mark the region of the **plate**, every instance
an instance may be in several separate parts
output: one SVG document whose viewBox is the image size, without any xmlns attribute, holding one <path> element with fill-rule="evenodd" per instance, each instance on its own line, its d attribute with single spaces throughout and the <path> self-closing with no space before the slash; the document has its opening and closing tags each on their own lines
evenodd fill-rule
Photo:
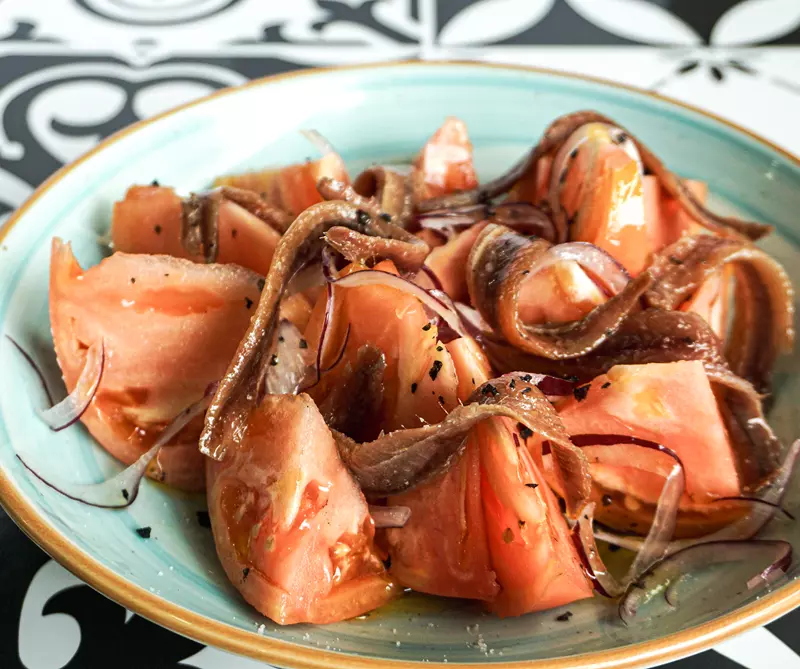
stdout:
<svg viewBox="0 0 800 669">
<path fill-rule="evenodd" d="M 631 129 L 678 174 L 708 181 L 716 206 L 776 225 L 780 233 L 766 243 L 800 283 L 800 162 L 779 149 L 719 119 L 653 95 L 602 82 L 542 71 L 461 63 L 404 63 L 287 74 L 228 90 L 124 130 L 48 180 L 10 220 L 0 234 L 0 330 L 11 335 L 44 364 L 51 379 L 60 379 L 53 355 L 47 309 L 49 241 L 54 234 L 69 240 L 84 267 L 98 262 L 104 253 L 97 238 L 107 230 L 113 202 L 132 184 L 158 180 L 183 192 L 207 186 L 218 174 L 300 161 L 313 152 L 298 129 L 316 128 L 336 146 L 353 172 L 371 163 L 407 161 L 448 114 L 466 120 L 476 149 L 476 162 L 482 180 L 496 175 L 536 142 L 542 130 L 556 116 L 583 108 L 597 109 Z M 17 454 L 44 471 L 86 482 L 102 479 L 120 468 L 79 425 L 53 434 L 36 418 L 36 378 L 5 339 L 0 348 L 0 501 L 17 523 L 47 552 L 94 587 L 136 613 L 202 642 L 287 667 L 387 667 L 412 661 L 544 665 L 551 667 L 643 666 L 683 656 L 785 613 L 800 602 L 797 564 L 770 592 L 748 593 L 739 580 L 718 588 L 717 573 L 707 574 L 689 588 L 677 612 L 626 627 L 616 617 L 615 607 L 599 597 L 567 608 L 574 614 L 566 621 L 556 620 L 565 608 L 502 621 L 465 602 L 411 595 L 366 618 L 322 627 L 303 625 L 280 628 L 250 609 L 228 583 L 216 559 L 211 534 L 196 521 L 205 501 L 147 481 L 136 504 L 120 512 L 82 506 L 41 485 L 24 470 Z M 771 419 L 784 440 L 800 433 L 798 356 L 781 361 Z M 799 527 L 776 521 L 772 530 L 800 545 Z M 134 530 L 151 526 L 151 539 L 145 540 Z M 800 496 L 795 485 L 788 507 L 795 509 Z"/>
</svg>

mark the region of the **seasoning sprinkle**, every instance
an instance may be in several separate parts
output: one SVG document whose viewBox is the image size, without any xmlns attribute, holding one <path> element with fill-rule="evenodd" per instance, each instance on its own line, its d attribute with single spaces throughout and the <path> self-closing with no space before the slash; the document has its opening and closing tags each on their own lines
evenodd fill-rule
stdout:
<svg viewBox="0 0 800 669">
<path fill-rule="evenodd" d="M 140 537 L 144 539 L 150 539 L 151 535 L 152 528 L 148 526 L 146 527 L 142 527 L 135 530 Z"/>
<path fill-rule="evenodd" d="M 416 392 L 418 386 L 419 385 L 415 382 L 411 384 L 411 392 L 412 394 Z"/>
<path fill-rule="evenodd" d="M 516 382 L 515 379 L 512 379 L 509 384 L 509 388 L 513 390 L 516 386 Z"/>
<path fill-rule="evenodd" d="M 525 425 L 520 422 L 516 425 L 522 439 L 526 440 L 533 436 L 534 432 L 529 428 Z"/>
<path fill-rule="evenodd" d="M 513 532 L 510 527 L 509 527 L 504 530 L 504 531 L 502 535 L 503 541 L 507 544 L 511 543 L 514 539 L 514 535 Z"/>
<path fill-rule="evenodd" d="M 238 233 L 237 229 L 235 228 L 234 227 L 231 231 L 231 234 L 232 238 L 236 238 Z"/>
<path fill-rule="evenodd" d="M 299 343 L 299 348 L 302 349 L 307 349 L 308 347 L 308 343 L 305 339 L 301 339 Z"/>
<path fill-rule="evenodd" d="M 278 341 L 282 343 L 285 342 L 285 337 L 284 339 L 283 335 L 279 335 L 278 337 Z"/>
<path fill-rule="evenodd" d="M 532 375 L 528 374 L 525 374 L 520 377 L 520 379 L 524 382 L 530 382 L 532 379 Z"/>
<path fill-rule="evenodd" d="M 158 225 L 158 224 L 154 226 L 154 230 L 156 234 L 160 235 L 162 231 L 162 229 L 161 225 Z"/>
<path fill-rule="evenodd" d="M 427 332 L 428 331 L 431 329 L 432 325 L 429 321 L 424 327 L 423 325 L 422 330 Z"/>
<path fill-rule="evenodd" d="M 521 394 L 525 395 L 530 393 L 532 390 L 532 388 L 531 387 L 527 387 L 521 391 Z"/>
<path fill-rule="evenodd" d="M 524 528 L 526 524 L 526 521 L 519 519 L 518 522 L 518 524 L 520 528 Z"/>
<path fill-rule="evenodd" d="M 123 488 L 121 492 L 123 497 L 126 501 L 129 500 L 129 493 L 127 489 L 125 488 Z"/>
<path fill-rule="evenodd" d="M 573 615 L 572 611 L 568 611 L 556 617 L 556 621 L 563 622 L 568 622 Z"/>
<path fill-rule="evenodd" d="M 370 215 L 365 211 L 359 208 L 356 213 L 357 213 L 357 218 L 359 226 L 365 227 L 370 224 L 371 219 Z"/>
<path fill-rule="evenodd" d="M 253 300 L 248 297 L 245 297 L 245 301 L 246 307 L 248 310 L 252 307 L 253 303 Z"/>
<path fill-rule="evenodd" d="M 601 501 L 603 506 L 610 506 L 612 503 L 612 497 L 608 494 L 604 494 L 602 497 Z"/>
<path fill-rule="evenodd" d="M 436 379 L 440 370 L 442 369 L 443 365 L 442 361 L 439 360 L 435 360 L 432 365 L 429 371 L 429 375 L 432 381 Z"/>
<path fill-rule="evenodd" d="M 444 397 L 440 395 L 438 397 L 438 402 L 443 406 L 445 402 Z"/>
<path fill-rule="evenodd" d="M 155 179 L 151 182 L 151 186 L 156 187 L 160 187 L 160 184 L 158 180 L 156 179 Z"/>
<path fill-rule="evenodd" d="M 265 279 L 262 278 L 258 279 L 257 284 L 259 291 L 263 291 L 265 286 Z"/>
<path fill-rule="evenodd" d="M 606 389 L 611 386 L 611 383 L 607 381 L 601 385 L 601 389 Z"/>
<path fill-rule="evenodd" d="M 279 359 L 277 354 L 273 353 L 270 360 L 270 366 L 277 366 L 279 362 Z"/>
<path fill-rule="evenodd" d="M 672 255 L 671 254 L 668 258 L 670 263 L 678 266 L 682 265 L 684 261 L 676 256 Z"/>
<path fill-rule="evenodd" d="M 130 283 L 133 284 L 135 284 L 136 280 L 135 278 L 131 277 L 130 279 Z"/>
<path fill-rule="evenodd" d="M 495 386 L 488 383 L 483 386 L 482 391 L 481 391 L 483 395 L 489 395 L 496 396 L 500 393 Z"/>
<path fill-rule="evenodd" d="M 441 352 L 443 351 L 443 347 L 441 346 L 437 346 L 436 349 L 437 352 Z"/>
<path fill-rule="evenodd" d="M 245 567 L 242 571 L 242 579 L 244 582 L 247 578 L 250 572 L 250 568 L 249 567 Z"/>
<path fill-rule="evenodd" d="M 588 394 L 591 384 L 585 384 L 587 385 L 576 387 L 573 391 L 573 395 L 578 402 L 585 400 Z"/>
<path fill-rule="evenodd" d="M 536 489 L 537 488 L 539 484 L 531 482 L 532 483 L 526 483 L 525 486 L 532 489 Z"/>
<path fill-rule="evenodd" d="M 382 212 L 379 216 L 379 218 L 386 222 L 391 222 L 392 218 L 391 215 L 385 212 Z"/>
</svg>

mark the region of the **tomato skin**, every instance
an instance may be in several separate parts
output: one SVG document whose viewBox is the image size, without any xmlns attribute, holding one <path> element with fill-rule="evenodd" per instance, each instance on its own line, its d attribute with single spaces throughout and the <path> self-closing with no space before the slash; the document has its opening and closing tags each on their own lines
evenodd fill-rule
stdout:
<svg viewBox="0 0 800 669">
<path fill-rule="evenodd" d="M 422 200 L 474 188 L 479 184 L 473 163 L 473 148 L 468 135 L 466 123 L 454 117 L 448 117 L 443 124 L 426 143 L 414 162 L 412 177 L 417 199 Z"/>
<path fill-rule="evenodd" d="M 152 186 L 133 186 L 128 190 L 124 199 L 115 203 L 112 220 L 111 237 L 114 249 L 125 253 L 162 254 L 203 262 L 202 257 L 189 255 L 180 242 L 182 210 L 181 200 L 171 188 Z M 268 273 L 274 251 L 280 239 L 280 234 L 269 225 L 230 200 L 220 204 L 219 217 L 219 250 L 217 262 L 223 264 L 237 264 L 263 275 Z"/>
<path fill-rule="evenodd" d="M 268 396 L 251 414 L 245 439 L 227 454 L 222 463 L 208 459 L 207 472 L 209 511 L 218 555 L 229 578 L 249 603 L 279 624 L 309 623 L 322 624 L 348 619 L 383 605 L 395 595 L 395 586 L 387 576 L 373 541 L 374 527 L 362 493 L 339 458 L 333 438 L 314 402 L 306 395 L 291 396 Z"/>
<path fill-rule="evenodd" d="M 481 492 L 492 564 L 501 588 L 500 593 L 490 604 L 491 610 L 501 617 L 517 616 L 530 612 L 552 608 L 592 596 L 593 589 L 584 572 L 555 497 L 525 446 L 517 447 L 513 438 L 514 428 L 508 419 L 491 419 L 476 426 L 474 433 L 481 448 Z"/>
<path fill-rule="evenodd" d="M 88 346 L 102 337 L 106 354 L 105 368 L 97 394 L 82 420 L 99 444 L 125 464 L 132 464 L 153 442 L 163 427 L 187 406 L 201 399 L 208 385 L 222 377 L 253 312 L 246 305 L 258 301 L 258 275 L 236 266 L 200 265 L 167 256 L 134 255 L 117 253 L 84 272 L 67 244 L 56 238 L 52 243 L 49 302 L 51 325 L 57 358 L 68 390 L 73 390 L 81 371 Z M 173 445 L 163 450 L 147 475 L 188 491 L 204 489 L 204 462 L 195 445 L 203 422 L 199 418 L 178 435 Z"/>
</svg>

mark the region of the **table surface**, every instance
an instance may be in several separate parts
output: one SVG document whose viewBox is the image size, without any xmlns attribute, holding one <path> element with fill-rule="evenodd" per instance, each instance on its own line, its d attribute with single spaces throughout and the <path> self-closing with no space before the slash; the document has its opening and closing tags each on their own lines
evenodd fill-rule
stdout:
<svg viewBox="0 0 800 669">
<path fill-rule="evenodd" d="M 2 0 L 0 8 L 0 222 L 51 173 L 121 127 L 217 89 L 267 75 L 312 66 L 414 58 L 460 58 L 535 65 L 598 76 L 649 89 L 697 105 L 748 128 L 800 155 L 800 0 L 294 0 L 290 2 L 252 0 Z M 263 665 L 185 639 L 133 615 L 86 586 L 43 553 L 0 510 L 0 668 L 42 669 L 149 668 L 247 669 Z M 747 667 L 753 669 L 800 669 L 800 611 L 694 657 L 672 664 L 675 669 Z"/>
</svg>

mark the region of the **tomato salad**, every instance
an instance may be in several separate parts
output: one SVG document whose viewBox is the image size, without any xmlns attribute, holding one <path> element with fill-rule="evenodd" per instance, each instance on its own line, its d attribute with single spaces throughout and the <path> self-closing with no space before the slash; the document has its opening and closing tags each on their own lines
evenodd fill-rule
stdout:
<svg viewBox="0 0 800 669">
<path fill-rule="evenodd" d="M 617 598 L 621 620 L 631 623 L 643 603 L 663 594 L 696 565 L 746 560 L 755 566 L 748 588 L 769 583 L 791 564 L 790 544 L 756 538 L 780 507 L 799 447 L 782 445 L 763 417 L 774 361 L 793 346 L 793 290 L 782 267 L 753 243 L 771 231 L 763 224 L 718 215 L 706 208 L 707 186 L 675 176 L 632 133 L 596 112 L 579 112 L 556 119 L 522 160 L 492 182 L 478 183 L 466 125 L 449 117 L 404 169 L 375 165 L 353 178 L 331 144 L 315 131 L 305 133 L 322 155 L 317 161 L 219 178 L 211 189 L 182 196 L 163 184 L 134 185 L 114 207 L 110 236 L 113 253 L 93 268 L 81 268 L 66 241 L 52 240 L 49 311 L 57 356 L 69 396 L 41 414 L 55 431 L 81 420 L 100 445 L 129 468 L 101 485 L 44 482 L 83 503 L 119 509 L 133 502 L 143 476 L 180 489 L 205 492 L 218 555 L 228 578 L 251 605 L 277 623 L 330 623 L 381 607 L 407 590 L 479 601 L 498 616 L 516 616 L 596 596 Z M 626 573 L 607 569 L 597 542 L 631 551 Z"/>
</svg>

